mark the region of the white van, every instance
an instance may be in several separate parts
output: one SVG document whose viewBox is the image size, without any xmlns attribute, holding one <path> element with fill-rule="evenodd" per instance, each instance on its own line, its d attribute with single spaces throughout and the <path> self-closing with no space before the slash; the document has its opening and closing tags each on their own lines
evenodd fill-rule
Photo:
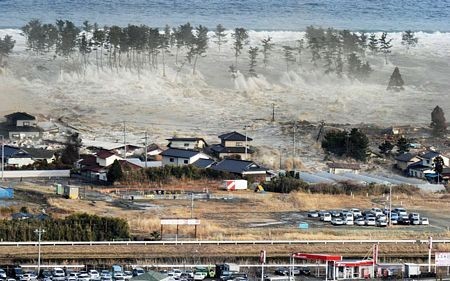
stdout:
<svg viewBox="0 0 450 281">
<path fill-rule="evenodd" d="M 322 221 L 327 222 L 331 222 L 332 218 L 331 214 L 329 213 L 324 213 L 322 217 L 321 218 Z"/>
</svg>

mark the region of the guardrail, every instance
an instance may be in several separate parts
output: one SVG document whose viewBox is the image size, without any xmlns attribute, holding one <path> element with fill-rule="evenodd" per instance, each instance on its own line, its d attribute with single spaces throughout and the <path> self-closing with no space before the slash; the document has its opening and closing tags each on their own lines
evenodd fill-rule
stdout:
<svg viewBox="0 0 450 281">
<path fill-rule="evenodd" d="M 429 240 L 238 240 L 234 241 L 228 240 L 223 241 L 205 240 L 190 240 L 184 241 L 177 241 L 46 241 L 40 242 L 41 246 L 90 246 L 113 245 L 119 246 L 142 245 L 221 245 L 298 245 L 321 244 L 325 245 L 330 244 L 428 244 Z M 0 247 L 9 246 L 14 246 L 18 247 L 27 246 L 38 246 L 38 241 L 30 241 L 28 242 L 0 242 Z M 445 244 L 450 243 L 450 239 L 445 239 L 441 240 L 437 239 L 432 241 L 435 244 Z"/>
</svg>

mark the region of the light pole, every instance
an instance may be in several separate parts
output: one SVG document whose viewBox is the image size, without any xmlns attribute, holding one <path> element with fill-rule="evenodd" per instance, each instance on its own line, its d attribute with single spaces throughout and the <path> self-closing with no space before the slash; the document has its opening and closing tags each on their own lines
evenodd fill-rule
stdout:
<svg viewBox="0 0 450 281">
<path fill-rule="evenodd" d="M 2 135 L 0 135 L 0 138 L 2 142 L 1 147 L 1 179 L 3 183 L 4 180 L 4 136 Z"/>
<path fill-rule="evenodd" d="M 392 185 L 390 185 L 389 192 L 389 227 L 392 227 Z"/>
<path fill-rule="evenodd" d="M 40 273 L 41 255 L 41 240 L 42 234 L 46 232 L 45 230 L 40 227 L 33 232 L 38 235 L 38 268 L 37 275 L 38 277 Z"/>
</svg>

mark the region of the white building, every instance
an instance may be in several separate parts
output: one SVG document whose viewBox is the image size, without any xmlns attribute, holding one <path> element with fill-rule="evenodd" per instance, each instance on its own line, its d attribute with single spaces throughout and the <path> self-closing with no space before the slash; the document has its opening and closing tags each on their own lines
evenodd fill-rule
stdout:
<svg viewBox="0 0 450 281">
<path fill-rule="evenodd" d="M 198 160 L 201 159 L 209 159 L 211 158 L 207 155 L 203 153 L 194 150 L 180 149 L 170 148 L 161 153 L 162 157 L 162 162 L 163 166 L 168 165 L 173 165 L 180 166 L 192 164 Z"/>
<path fill-rule="evenodd" d="M 111 152 L 106 150 L 102 150 L 96 153 L 96 162 L 99 166 L 104 167 L 110 166 L 110 165 L 114 163 L 115 160 L 122 160 L 122 158 Z"/>
</svg>

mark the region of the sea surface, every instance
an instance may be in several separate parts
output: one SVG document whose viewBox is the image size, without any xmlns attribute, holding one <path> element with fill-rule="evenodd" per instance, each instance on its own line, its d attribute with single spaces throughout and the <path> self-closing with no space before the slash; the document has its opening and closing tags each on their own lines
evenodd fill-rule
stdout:
<svg viewBox="0 0 450 281">
<path fill-rule="evenodd" d="M 184 23 L 188 21 L 195 25 L 201 24 L 211 28 L 220 23 L 228 28 L 243 27 L 259 31 L 264 30 L 272 31 L 279 30 L 303 30 L 309 25 L 316 25 L 361 31 L 387 31 L 392 32 L 410 29 L 415 31 L 436 32 L 450 32 L 450 0 L 129 0 L 110 0 L 106 1 L 90 0 L 0 0 L 0 28 L 19 28 L 31 19 L 36 18 L 46 22 L 53 22 L 57 19 L 69 19 L 80 25 L 85 20 L 103 25 L 110 25 L 145 24 L 156 27 L 161 27 L 167 24 L 174 26 Z"/>
</svg>

